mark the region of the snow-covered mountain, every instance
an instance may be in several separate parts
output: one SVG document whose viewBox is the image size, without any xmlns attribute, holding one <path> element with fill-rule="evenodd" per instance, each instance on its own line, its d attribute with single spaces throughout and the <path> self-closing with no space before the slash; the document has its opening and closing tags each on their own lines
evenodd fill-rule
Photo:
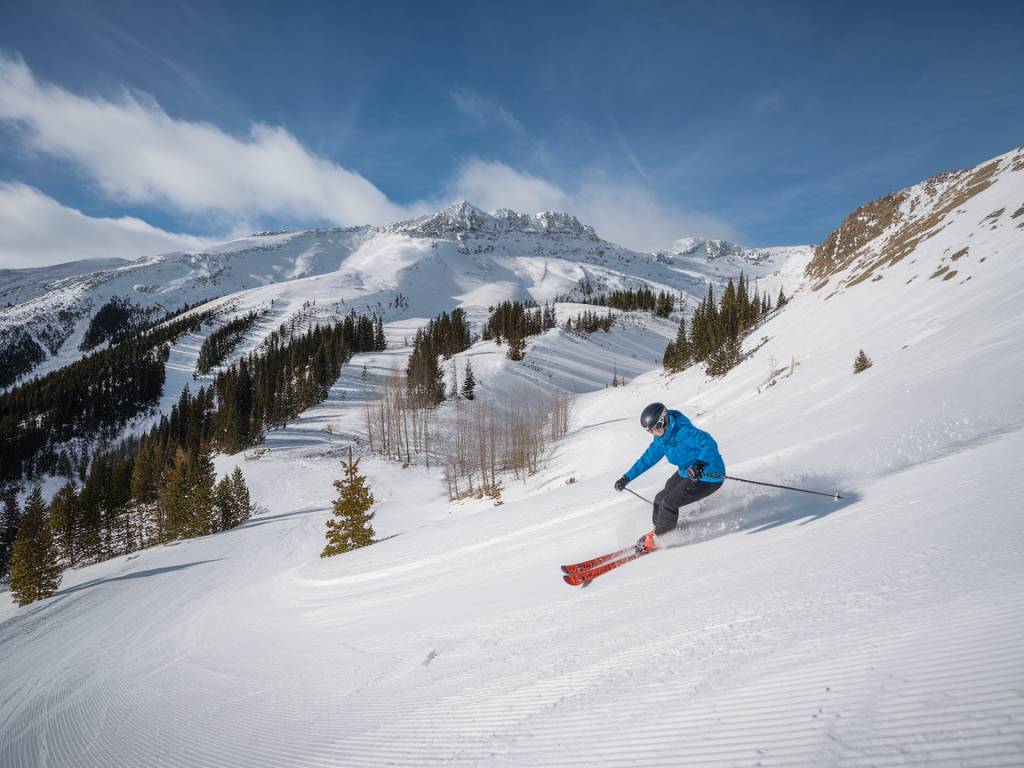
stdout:
<svg viewBox="0 0 1024 768">
<path fill-rule="evenodd" d="M 720 285 L 745 270 L 748 276 L 795 283 L 812 250 L 808 247 L 767 251 L 735 248 L 728 262 L 696 255 L 638 253 L 603 240 L 573 216 L 561 213 L 519 214 L 504 209 L 491 215 L 463 201 L 436 214 L 387 226 L 256 234 L 200 253 L 174 253 L 116 265 L 83 265 L 81 274 L 72 267 L 0 272 L 0 303 L 11 304 L 0 311 L 0 352 L 28 338 L 48 359 L 32 371 L 38 373 L 64 365 L 80 356 L 79 345 L 92 316 L 114 296 L 164 311 L 221 297 L 225 307 L 264 309 L 275 299 L 276 316 L 285 318 L 308 301 L 317 300 L 324 313 L 345 313 L 353 308 L 383 314 L 387 320 L 426 318 L 459 305 L 479 312 L 503 299 L 532 297 L 541 303 L 588 285 L 594 290 L 647 284 L 656 290 L 681 291 L 701 298 L 708 280 Z"/>
<path fill-rule="evenodd" d="M 360 465 L 376 498 L 375 545 L 324 561 L 318 558 L 342 455 L 362 429 L 365 401 L 409 350 L 400 343 L 417 317 L 389 321 L 390 349 L 354 358 L 324 403 L 268 437 L 264 451 L 217 458 L 222 473 L 239 466 L 265 512 L 238 528 L 66 572 L 58 595 L 22 609 L 0 603 L 0 763 L 6 766 L 223 765 L 480 766 L 1019 765 L 1024 751 L 1024 527 L 1019 513 L 1024 449 L 1024 319 L 1020 260 L 1024 239 L 1024 148 L 996 158 L 984 186 L 961 198 L 952 181 L 914 186 L 893 213 L 853 240 L 850 219 L 822 247 L 803 288 L 745 343 L 750 356 L 719 380 L 694 367 L 674 377 L 653 369 L 620 388 L 579 387 L 569 433 L 536 476 L 506 484 L 501 507 L 486 500 L 448 503 L 440 470 L 364 457 Z M 651 526 L 648 505 L 610 486 L 649 443 L 636 418 L 651 400 L 676 405 L 717 439 L 732 476 L 842 493 L 843 502 L 732 481 L 700 505 L 666 548 L 575 590 L 563 584 L 558 566 L 626 545 Z M 491 397 L 509 397 L 523 382 L 593 383 L 593 371 L 658 327 L 623 327 L 587 343 L 556 329 L 532 340 L 520 365 L 484 341 L 466 351 Z M 449 241 L 398 233 L 413 274 L 430 275 L 409 298 L 426 306 L 442 271 L 433 255 L 472 266 L 495 234 L 483 217 Z M 257 288 L 299 304 L 338 284 L 333 276 L 316 275 Z M 651 499 L 671 470 L 662 463 L 629 487 Z M 367 249 L 381 232 L 359 247 L 362 263 L 394 266 L 395 248 Z M 630 263 L 678 267 L 669 251 Z M 851 364 L 861 348 L 875 364 L 857 375 Z M 901 232 L 913 225 L 914 244 L 897 260 Z M 348 274 L 369 279 L 370 269 L 350 263 Z M 601 262 L 581 258 L 564 263 L 594 269 Z M 527 284 L 547 290 L 540 271 Z"/>
<path fill-rule="evenodd" d="M 905 260 L 919 264 L 911 279 L 940 278 L 944 281 L 966 282 L 985 260 L 1010 258 L 1020 247 L 1020 231 L 1024 229 L 1024 202 L 1016 187 L 1018 175 L 1024 168 L 1024 146 L 973 168 L 940 174 L 912 187 L 879 198 L 857 209 L 816 249 L 814 258 L 808 266 L 807 275 L 815 281 L 815 291 L 827 286 L 834 290 L 868 281 L 877 282 L 888 276 L 891 269 Z"/>
</svg>

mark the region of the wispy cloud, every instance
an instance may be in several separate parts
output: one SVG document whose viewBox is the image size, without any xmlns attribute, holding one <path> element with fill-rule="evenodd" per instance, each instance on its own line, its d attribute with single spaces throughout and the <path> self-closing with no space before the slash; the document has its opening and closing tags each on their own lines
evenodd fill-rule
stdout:
<svg viewBox="0 0 1024 768">
<path fill-rule="evenodd" d="M 26 148 L 72 163 L 97 184 L 106 198 L 125 203 L 159 205 L 184 213 L 232 220 L 237 217 L 282 216 L 308 221 L 312 218 L 343 225 L 391 221 L 420 211 L 414 207 L 398 206 L 366 178 L 310 151 L 284 128 L 254 122 L 245 136 L 232 136 L 212 124 L 171 118 L 153 99 L 126 91 L 116 100 L 76 95 L 58 86 L 39 81 L 21 59 L 0 54 L 0 121 L 16 124 Z"/>
<path fill-rule="evenodd" d="M 451 97 L 459 111 L 471 117 L 483 126 L 496 125 L 503 127 L 514 133 L 525 133 L 524 127 L 518 118 L 497 101 L 482 95 L 473 89 L 457 88 L 450 92 Z"/>
<path fill-rule="evenodd" d="M 0 121 L 12 125 L 24 149 L 74 165 L 105 199 L 124 204 L 159 207 L 220 231 L 233 231 L 264 218 L 289 219 L 298 225 L 320 221 L 344 225 L 390 222 L 438 209 L 443 202 L 436 197 L 399 205 L 366 178 L 310 151 L 284 128 L 255 123 L 244 136 L 233 136 L 211 123 L 174 119 L 147 95 L 124 91 L 117 99 L 80 95 L 37 79 L 21 59 L 0 53 Z M 464 198 L 486 209 L 506 207 L 519 211 L 561 210 L 576 215 L 606 238 L 633 248 L 652 249 L 686 235 L 733 237 L 733 229 L 713 217 L 666 204 L 658 198 L 635 162 L 640 177 L 618 178 L 593 169 L 569 183 L 528 173 L 509 164 L 472 157 L 460 165 L 446 189 L 450 198 Z M 93 218 L 65 206 L 38 190 L 18 183 L 0 185 L 0 258 L 5 266 L 29 266 L 97 256 L 135 257 L 170 250 L 203 248 L 210 241 L 164 231 L 136 218 Z M 475 119 L 523 132 L 523 125 L 498 103 L 466 89 L 451 92 L 458 108 Z"/>
<path fill-rule="evenodd" d="M 179 250 L 202 250 L 215 244 L 215 240 L 164 231 L 134 217 L 106 218 L 90 217 L 73 208 L 66 207 L 37 189 L 21 183 L 0 182 L 0 268 L 19 268 L 36 267 L 82 259 L 119 257 L 129 259 Z"/>
<path fill-rule="evenodd" d="M 615 115 L 611 115 L 609 120 L 613 135 L 627 160 L 636 172 L 646 181 L 651 181 L 651 176 L 639 161 L 631 146 L 625 139 L 614 116 Z"/>
</svg>

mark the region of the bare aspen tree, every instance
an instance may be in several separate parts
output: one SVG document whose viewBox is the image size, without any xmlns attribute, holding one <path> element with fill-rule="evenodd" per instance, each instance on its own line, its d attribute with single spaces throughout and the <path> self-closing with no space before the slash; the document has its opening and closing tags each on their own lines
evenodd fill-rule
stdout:
<svg viewBox="0 0 1024 768">
<path fill-rule="evenodd" d="M 567 433 L 571 406 L 571 395 L 560 392 L 545 394 L 524 388 L 515 391 L 501 404 L 489 399 L 451 399 L 449 407 L 441 409 L 422 391 L 411 386 L 403 370 L 395 366 L 384 382 L 381 400 L 367 405 L 366 418 L 368 441 L 372 451 L 409 465 L 421 460 L 428 469 L 432 463 L 441 463 L 450 498 L 455 499 L 470 495 L 500 497 L 500 477 L 509 476 L 523 480 L 538 471 L 551 445 Z"/>
<path fill-rule="evenodd" d="M 374 434 L 372 412 L 371 406 L 367 402 L 366 409 L 366 430 L 368 438 L 369 449 L 371 453 L 375 452 L 374 439 Z"/>
</svg>

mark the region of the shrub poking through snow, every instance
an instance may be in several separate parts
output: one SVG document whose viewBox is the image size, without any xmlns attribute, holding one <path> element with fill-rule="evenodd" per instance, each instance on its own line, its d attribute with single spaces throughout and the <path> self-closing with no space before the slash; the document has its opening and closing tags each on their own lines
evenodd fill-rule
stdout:
<svg viewBox="0 0 1024 768">
<path fill-rule="evenodd" d="M 872 361 L 865 353 L 863 349 L 861 349 L 855 359 L 853 367 L 854 374 L 860 373 L 873 365 Z"/>
</svg>

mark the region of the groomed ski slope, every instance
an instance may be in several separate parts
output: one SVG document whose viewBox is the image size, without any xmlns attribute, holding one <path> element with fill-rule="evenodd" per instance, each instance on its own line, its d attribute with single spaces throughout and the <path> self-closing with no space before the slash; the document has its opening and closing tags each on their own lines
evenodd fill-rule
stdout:
<svg viewBox="0 0 1024 768">
<path fill-rule="evenodd" d="M 58 596 L 21 609 L 0 607 L 0 766 L 754 766 L 1020 765 L 1024 757 L 1024 528 L 1020 512 L 1024 365 L 1022 288 L 1008 225 L 979 235 L 957 281 L 927 280 L 934 266 L 925 252 L 890 267 L 880 282 L 837 292 L 799 292 L 788 308 L 754 335 L 766 344 L 723 379 L 711 381 L 697 369 L 669 379 L 656 370 L 636 377 L 627 387 L 585 393 L 576 400 L 571 433 L 528 483 L 508 483 L 501 507 L 480 501 L 449 505 L 439 474 L 366 457 L 361 465 L 377 498 L 377 545 L 324 561 L 318 558 L 339 458 L 359 424 L 359 407 L 400 351 L 355 358 L 323 405 L 268 439 L 266 454 L 220 458 L 219 470 L 240 466 L 265 512 L 238 529 L 67 572 Z M 648 442 L 636 422 L 641 408 L 654 399 L 675 405 L 716 436 L 733 475 L 844 493 L 844 502 L 731 483 L 703 504 L 668 548 L 604 576 L 583 590 L 564 585 L 557 566 L 623 546 L 649 528 L 649 509 L 610 486 Z M 481 387 L 498 393 L 516 379 L 481 360 Z M 650 498 L 670 471 L 663 463 L 629 486 Z M 875 366 L 855 377 L 850 368 L 859 347 L 872 357 Z M 557 361 L 558 336 L 533 343 Z"/>
</svg>

